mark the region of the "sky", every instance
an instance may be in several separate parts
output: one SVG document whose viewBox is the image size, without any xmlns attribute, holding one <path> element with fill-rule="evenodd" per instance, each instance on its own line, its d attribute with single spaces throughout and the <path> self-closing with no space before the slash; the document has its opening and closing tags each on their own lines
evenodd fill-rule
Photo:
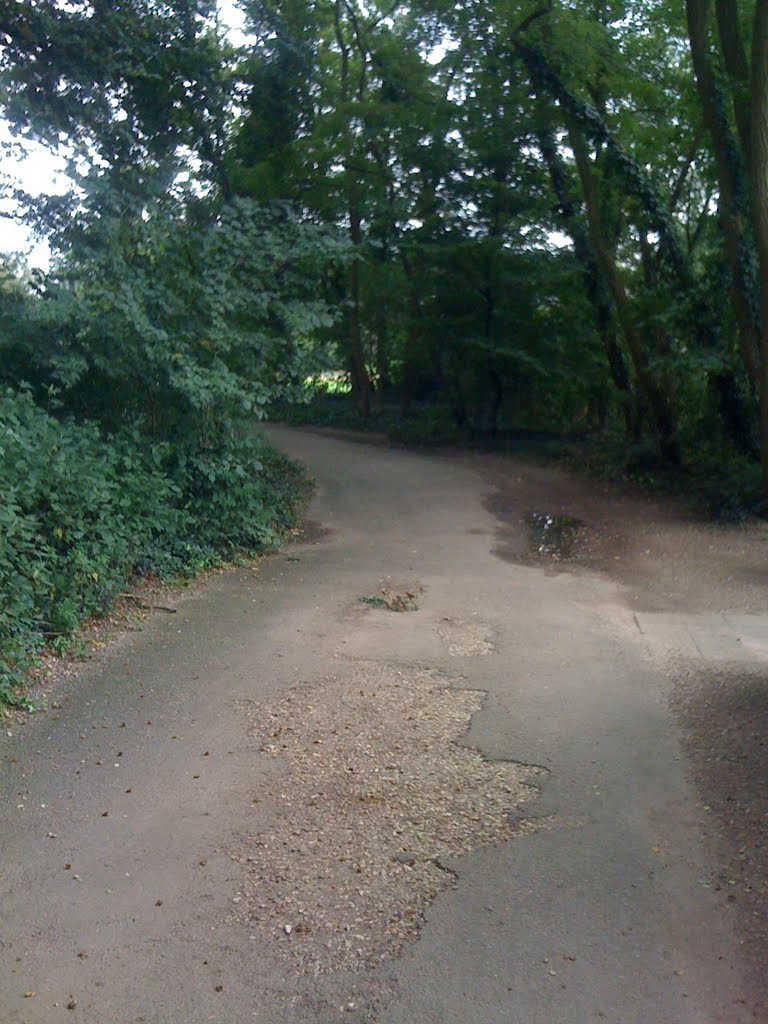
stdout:
<svg viewBox="0 0 768 1024">
<path fill-rule="evenodd" d="M 24 157 L 3 160 L 3 170 L 16 186 L 20 186 L 32 195 L 47 194 L 59 194 L 66 191 L 69 183 L 64 170 L 64 158 L 53 153 L 45 147 L 32 143 L 24 143 Z M 34 239 L 26 226 L 10 219 L 8 215 L 13 213 L 13 202 L 9 199 L 0 200 L 0 252 L 23 254 L 29 267 L 46 269 L 50 261 L 50 250 L 46 241 Z M 218 5 L 222 24 L 227 27 L 229 37 L 237 46 L 246 40 L 243 30 L 244 16 L 237 6 L 237 0 L 220 0 Z M 0 145 L 12 140 L 8 126 L 0 119 Z"/>
<path fill-rule="evenodd" d="M 15 185 L 19 185 L 33 195 L 62 193 L 67 190 L 68 182 L 63 170 L 63 160 L 44 147 L 33 143 L 24 143 L 24 157 L 4 161 L 3 169 L 10 177 Z M 33 239 L 27 226 L 8 218 L 13 212 L 13 201 L 7 198 L 0 201 L 0 252 L 23 254 L 31 267 L 47 267 L 51 252 L 46 242 Z M 6 124 L 0 121 L 0 143 L 9 142 L 12 137 Z"/>
</svg>

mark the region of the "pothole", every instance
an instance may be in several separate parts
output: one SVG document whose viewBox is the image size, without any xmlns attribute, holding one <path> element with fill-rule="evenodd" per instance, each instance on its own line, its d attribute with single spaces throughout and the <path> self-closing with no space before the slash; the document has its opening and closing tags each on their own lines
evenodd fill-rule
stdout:
<svg viewBox="0 0 768 1024">
<path fill-rule="evenodd" d="M 548 556 L 556 560 L 566 560 L 573 557 L 577 543 L 585 525 L 583 521 L 575 517 L 564 515 L 553 515 L 538 511 L 531 511 L 524 516 L 528 531 L 529 548 L 532 553 Z"/>
<path fill-rule="evenodd" d="M 481 623 L 474 623 L 445 617 L 437 628 L 438 635 L 443 642 L 447 644 L 449 656 L 454 657 L 464 657 L 483 656 L 493 653 L 495 648 L 489 628 Z"/>
<path fill-rule="evenodd" d="M 418 582 L 402 585 L 395 585 L 389 579 L 382 581 L 378 593 L 373 595 L 364 595 L 359 598 L 360 602 L 371 607 L 382 608 L 397 612 L 418 611 L 420 604 L 420 599 L 423 593 L 423 587 Z"/>
<path fill-rule="evenodd" d="M 536 828 L 519 813 L 538 791 L 530 784 L 544 770 L 514 763 L 486 761 L 477 750 L 457 744 L 485 699 L 480 692 L 454 689 L 443 674 L 422 670 L 403 671 L 387 665 L 357 663 L 346 673 L 299 685 L 272 706 L 245 706 L 264 753 L 284 761 L 286 770 L 257 795 L 262 824 L 233 855 L 246 867 L 246 881 L 237 906 L 252 927 L 266 930 L 297 971 L 318 973 L 359 969 L 396 956 L 404 944 L 417 939 L 425 906 L 441 891 L 457 883 L 446 861 Z"/>
</svg>

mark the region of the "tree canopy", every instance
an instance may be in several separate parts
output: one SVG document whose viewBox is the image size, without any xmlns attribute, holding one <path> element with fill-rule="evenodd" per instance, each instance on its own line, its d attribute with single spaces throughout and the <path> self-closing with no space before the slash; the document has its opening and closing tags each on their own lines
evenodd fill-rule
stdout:
<svg viewBox="0 0 768 1024">
<path fill-rule="evenodd" d="M 2 435 L 31 450 L 57 431 L 97 461 L 103 444 L 107 483 L 122 472 L 159 474 L 161 493 L 175 496 L 176 525 L 146 509 L 147 549 L 159 550 L 159 536 L 194 536 L 197 551 L 254 543 L 273 528 L 253 520 L 255 455 L 246 424 L 278 402 L 297 399 L 307 378 L 325 369 L 345 372 L 361 416 L 396 402 L 404 422 L 426 401 L 442 406 L 465 437 L 516 428 L 611 436 L 632 456 L 684 472 L 732 465 L 743 489 L 768 485 L 768 9 L 762 0 L 688 0 L 684 9 L 665 0 L 409 0 L 243 0 L 247 42 L 231 44 L 211 0 L 19 0 L 0 11 L 0 107 L 19 144 L 35 139 L 67 156 L 72 185 L 66 196 L 27 197 L 14 185 L 18 213 L 51 239 L 56 256 L 48 273 L 31 276 L 6 258 L 0 283 Z M 66 594 L 74 617 L 92 607 L 72 584 L 54 583 L 31 539 L 50 490 L 23 491 L 10 473 L 2 484 L 19 546 L 5 558 L 30 585 L 29 607 L 0 622 L 0 644 L 25 622 L 40 634 L 67 619 L 50 594 Z M 219 533 L 201 527 L 205 502 L 218 506 Z M 141 562 L 119 542 L 113 561 L 126 571 Z M 68 578 L 87 576 L 88 557 Z"/>
</svg>

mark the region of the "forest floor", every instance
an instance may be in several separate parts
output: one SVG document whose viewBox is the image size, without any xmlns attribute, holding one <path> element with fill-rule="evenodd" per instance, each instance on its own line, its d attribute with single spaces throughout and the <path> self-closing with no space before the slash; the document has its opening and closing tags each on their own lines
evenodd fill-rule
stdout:
<svg viewBox="0 0 768 1024">
<path fill-rule="evenodd" d="M 78 1020 L 111 1024 L 265 1021 L 269 1024 L 585 1024 L 737 1024 L 768 1021 L 764 966 L 768 959 L 768 548 L 765 524 L 712 525 L 680 505 L 529 461 L 457 451 L 426 455 L 317 432 L 271 428 L 273 442 L 306 464 L 319 483 L 306 528 L 279 554 L 191 587 L 141 598 L 166 607 L 99 648 L 90 664 L 48 680 L 50 710 L 8 723 L 0 739 L 2 826 L 0 837 L 0 1021 L 17 1024 Z"/>
</svg>

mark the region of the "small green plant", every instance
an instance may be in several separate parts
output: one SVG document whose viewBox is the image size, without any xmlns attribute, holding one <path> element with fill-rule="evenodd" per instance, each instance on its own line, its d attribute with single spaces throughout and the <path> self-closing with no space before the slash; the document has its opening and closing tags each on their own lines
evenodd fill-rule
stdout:
<svg viewBox="0 0 768 1024">
<path fill-rule="evenodd" d="M 72 658 L 78 660 L 82 660 L 86 655 L 88 647 L 87 640 L 82 636 L 67 634 L 64 634 L 51 638 L 48 645 L 52 652 L 61 658 Z"/>
<path fill-rule="evenodd" d="M 413 590 L 406 590 L 398 591 L 387 585 L 383 585 L 380 595 L 364 596 L 358 600 L 369 606 L 379 608 L 385 608 L 391 611 L 399 612 L 414 611 L 418 610 L 418 595 L 422 593 L 422 588 L 417 584 Z"/>
</svg>

